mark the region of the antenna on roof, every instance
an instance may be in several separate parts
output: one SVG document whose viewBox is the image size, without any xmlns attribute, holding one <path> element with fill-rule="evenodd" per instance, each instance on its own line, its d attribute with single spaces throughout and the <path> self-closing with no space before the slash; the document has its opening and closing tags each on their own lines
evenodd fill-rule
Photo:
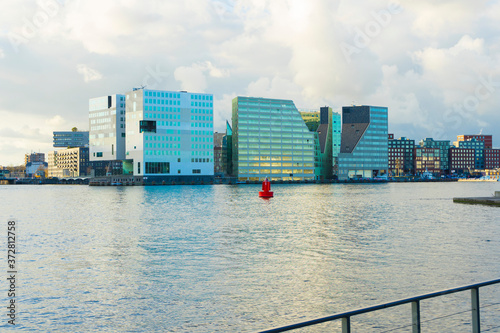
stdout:
<svg viewBox="0 0 500 333">
<path fill-rule="evenodd" d="M 139 88 L 135 87 L 134 86 L 133 91 L 144 89 L 147 85 L 141 85 Z"/>
</svg>

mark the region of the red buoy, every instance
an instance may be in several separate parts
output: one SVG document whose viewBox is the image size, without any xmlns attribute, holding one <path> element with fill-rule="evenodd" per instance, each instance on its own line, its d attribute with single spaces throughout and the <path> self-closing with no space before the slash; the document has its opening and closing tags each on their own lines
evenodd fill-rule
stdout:
<svg viewBox="0 0 500 333">
<path fill-rule="evenodd" d="M 265 198 L 269 198 L 273 197 L 273 193 L 274 192 L 270 191 L 271 188 L 269 180 L 266 178 L 262 184 L 262 191 L 259 191 L 259 197 Z"/>
</svg>

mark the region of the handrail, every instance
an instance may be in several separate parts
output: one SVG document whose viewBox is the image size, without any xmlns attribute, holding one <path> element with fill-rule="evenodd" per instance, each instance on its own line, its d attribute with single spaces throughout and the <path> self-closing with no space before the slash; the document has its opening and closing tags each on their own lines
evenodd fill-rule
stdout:
<svg viewBox="0 0 500 333">
<path fill-rule="evenodd" d="M 350 333 L 350 317 L 370 312 L 393 307 L 405 304 L 412 303 L 412 318 L 413 332 L 420 332 L 420 309 L 419 302 L 422 300 L 468 290 L 471 290 L 472 307 L 472 322 L 473 332 L 479 332 L 480 327 L 479 306 L 479 288 L 490 285 L 500 283 L 500 279 L 496 279 L 470 285 L 444 290 L 422 295 L 381 304 L 324 317 L 281 327 L 258 332 L 261 333 L 274 333 L 283 332 L 331 321 L 342 319 L 342 333 Z"/>
</svg>

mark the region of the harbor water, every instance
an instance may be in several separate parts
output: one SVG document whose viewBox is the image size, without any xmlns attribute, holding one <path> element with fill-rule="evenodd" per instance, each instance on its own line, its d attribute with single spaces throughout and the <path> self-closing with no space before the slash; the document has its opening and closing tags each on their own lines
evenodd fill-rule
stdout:
<svg viewBox="0 0 500 333">
<path fill-rule="evenodd" d="M 2 223 L 6 240 L 8 218 L 17 220 L 18 275 L 16 300 L 18 307 L 15 330 L 50 332 L 254 332 L 426 293 L 499 278 L 500 274 L 500 207 L 454 204 L 452 197 L 491 196 L 500 189 L 500 182 L 452 183 L 403 183 L 304 185 L 272 185 L 273 199 L 258 198 L 259 185 L 101 187 L 52 185 L 0 186 Z M 421 303 L 422 329 L 429 332 L 470 332 L 470 291 Z M 411 307 L 402 307 L 351 318 L 353 332 L 411 332 Z M 483 331 L 500 332 L 500 284 L 480 289 Z M 13 328 L 7 322 L 7 279 L 0 285 L 3 313 L 0 327 L 2 331 Z M 296 331 L 301 332 L 337 331 L 341 323 L 335 322 Z"/>
</svg>

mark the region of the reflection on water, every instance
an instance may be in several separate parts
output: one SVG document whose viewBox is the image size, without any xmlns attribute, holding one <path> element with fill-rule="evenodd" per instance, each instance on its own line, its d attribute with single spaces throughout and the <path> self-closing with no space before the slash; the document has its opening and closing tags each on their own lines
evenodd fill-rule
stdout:
<svg viewBox="0 0 500 333">
<path fill-rule="evenodd" d="M 13 216 L 19 220 L 20 271 L 20 329 L 27 331 L 89 331 L 250 332 L 461 285 L 499 278 L 500 233 L 498 208 L 454 204 L 450 198 L 457 196 L 488 196 L 498 189 L 494 183 L 307 185 L 273 185 L 275 197 L 269 201 L 257 197 L 259 185 L 231 186 L 97 187 L 75 186 L 1 186 L 3 217 Z M 353 319 L 353 326 L 362 331 L 382 331 L 409 323 L 409 309 L 395 309 Z M 430 332 L 436 327 L 453 327 L 450 331 L 469 330 L 467 314 L 426 324 Z M 439 302 L 422 304 L 422 310 L 432 315 L 454 308 Z M 482 302 L 499 300 L 499 287 L 481 295 Z M 469 294 L 455 296 L 452 304 L 468 308 Z M 320 332 L 338 327 L 337 322 L 302 331 Z"/>
</svg>

